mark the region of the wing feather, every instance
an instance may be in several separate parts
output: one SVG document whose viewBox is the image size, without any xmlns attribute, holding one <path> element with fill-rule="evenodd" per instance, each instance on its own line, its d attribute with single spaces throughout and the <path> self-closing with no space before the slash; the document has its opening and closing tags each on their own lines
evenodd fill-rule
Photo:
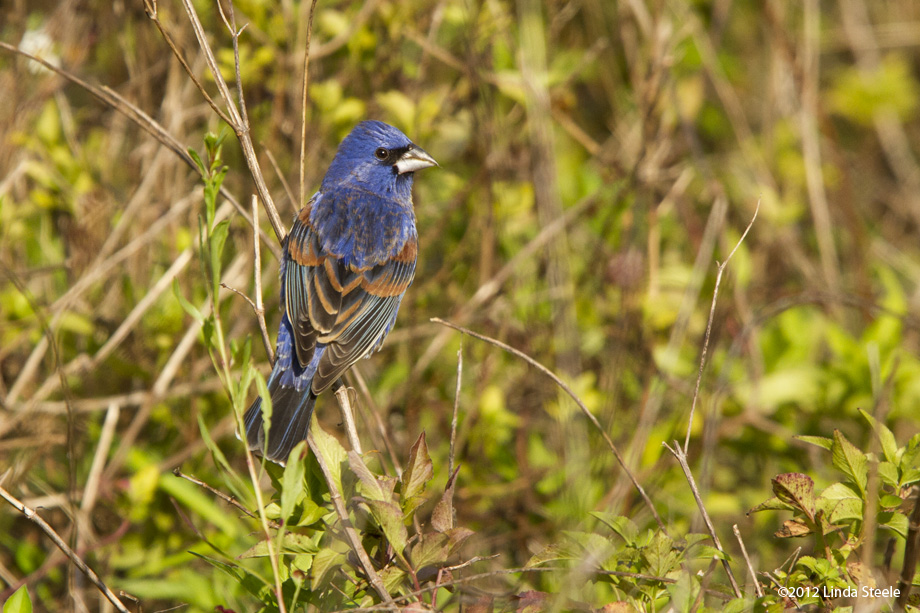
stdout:
<svg viewBox="0 0 920 613">
<path fill-rule="evenodd" d="M 320 358 L 311 387 L 315 395 L 327 388 L 355 362 L 378 348 L 394 323 L 403 294 L 414 279 L 417 253 L 417 240 L 413 234 L 396 256 L 378 264 L 364 267 L 348 266 L 339 258 L 323 252 L 320 239 L 310 221 L 309 210 L 315 199 L 297 217 L 287 240 L 284 284 L 285 306 L 294 334 L 293 342 L 298 362 L 304 367 L 311 362 L 318 344 L 326 347 Z"/>
</svg>

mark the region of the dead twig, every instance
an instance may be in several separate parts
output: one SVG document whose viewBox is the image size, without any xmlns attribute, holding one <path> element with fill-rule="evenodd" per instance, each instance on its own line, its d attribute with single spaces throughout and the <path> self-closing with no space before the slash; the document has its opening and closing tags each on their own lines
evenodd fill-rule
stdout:
<svg viewBox="0 0 920 613">
<path fill-rule="evenodd" d="M 343 385 L 334 392 L 339 405 L 348 439 L 353 451 L 361 455 L 363 454 L 361 443 L 357 433 L 353 410 L 349 392 L 351 389 Z"/>
<path fill-rule="evenodd" d="M 64 541 L 53 528 L 38 515 L 36 511 L 26 506 L 0 485 L 0 496 L 20 512 L 28 519 L 37 525 L 72 562 L 78 569 L 84 573 L 114 607 L 121 613 L 131 613 L 118 598 L 102 581 L 98 576 Z"/>
<path fill-rule="evenodd" d="M 259 519 L 258 515 L 247 508 L 243 505 L 235 498 L 215 488 L 209 484 L 193 476 L 183 473 L 179 467 L 173 469 L 173 474 L 205 489 L 239 510 L 249 517 L 255 519 Z M 268 520 L 268 525 L 275 529 L 282 529 L 283 525 L 273 520 Z"/>
<path fill-rule="evenodd" d="M 705 366 L 717 299 L 723 273 L 727 265 L 748 234 L 757 216 L 761 201 L 758 199 L 753 216 L 733 249 L 723 263 L 717 263 L 717 272 L 709 316 L 705 333 L 698 372 L 693 395 L 684 446 L 684 455 L 687 451 L 692 428 L 694 414 L 699 395 L 700 386 Z"/>
<path fill-rule="evenodd" d="M 295 203 L 295 210 L 300 208 L 306 202 L 305 187 L 306 145 L 307 118 L 310 50 L 312 38 L 313 24 L 314 17 L 317 0 L 312 0 L 310 6 L 306 36 L 302 85 L 302 118 L 301 132 L 300 155 L 299 192 L 299 202 Z"/>
<path fill-rule="evenodd" d="M 680 446 L 676 440 L 673 448 L 666 443 L 663 444 L 675 457 L 678 461 L 690 486 L 693 495 L 704 522 L 716 548 L 721 552 L 725 553 L 712 522 L 704 505 L 695 481 L 690 470 L 685 451 Z M 735 594 L 737 598 L 741 598 L 742 594 L 733 573 L 726 555 L 721 561 Z"/>
<path fill-rule="evenodd" d="M 455 444 L 458 421 L 458 412 L 460 397 L 462 378 L 463 357 L 462 342 L 461 336 L 461 345 L 457 353 L 458 358 L 457 371 L 457 378 L 455 395 L 451 425 L 451 430 L 449 450 L 449 464 L 448 475 L 454 475 L 455 451 Z"/>
<path fill-rule="evenodd" d="M 231 32 L 235 53 L 235 61 L 238 89 L 238 96 L 241 102 L 238 109 L 228 86 L 220 72 L 215 56 L 207 40 L 206 33 L 191 0 L 183 0 L 183 4 L 201 50 L 220 94 L 227 108 L 229 119 L 228 124 L 232 127 L 241 145 L 242 151 L 262 202 L 279 243 L 284 239 L 287 231 L 280 218 L 264 179 L 255 151 L 251 136 L 251 132 L 243 101 L 243 94 L 240 84 L 239 73 L 238 38 L 243 29 L 237 29 L 231 10 L 230 21 L 224 20 Z"/>
<path fill-rule="evenodd" d="M 740 547 L 744 559 L 754 584 L 754 586 L 759 599 L 764 596 L 762 588 L 754 569 L 738 528 L 737 524 L 734 524 L 732 528 Z"/>
<path fill-rule="evenodd" d="M 644 489 L 629 469 L 611 438 L 583 402 L 565 382 L 547 368 L 526 354 L 502 342 L 439 318 L 433 318 L 429 321 L 443 325 L 498 347 L 526 362 L 554 381 L 561 389 L 573 399 L 582 412 L 600 433 L 611 450 L 621 467 L 627 475 L 653 515 L 660 529 L 667 534 L 665 525 Z"/>
</svg>

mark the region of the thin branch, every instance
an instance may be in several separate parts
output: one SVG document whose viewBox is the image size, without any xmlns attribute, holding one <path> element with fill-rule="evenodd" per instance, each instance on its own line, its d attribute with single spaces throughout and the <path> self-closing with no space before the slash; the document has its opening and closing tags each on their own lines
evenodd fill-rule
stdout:
<svg viewBox="0 0 920 613">
<path fill-rule="evenodd" d="M 758 199 L 753 216 L 736 244 L 723 263 L 717 263 L 717 273 L 703 345 L 701 355 L 699 368 L 692 400 L 684 446 L 683 450 L 685 455 L 688 449 L 694 414 L 698 399 L 702 377 L 704 371 L 719 289 L 723 273 L 728 263 L 732 258 L 748 234 L 757 216 L 761 201 Z"/>
<path fill-rule="evenodd" d="M 356 430 L 356 426 L 349 393 L 350 388 L 342 384 L 335 392 L 335 395 L 339 405 L 348 438 L 353 451 L 361 455 L 363 454 L 361 443 Z"/>
<path fill-rule="evenodd" d="M 621 467 L 627 475 L 648 507 L 662 532 L 667 533 L 665 525 L 646 492 L 629 469 L 612 440 L 593 414 L 569 386 L 550 370 L 526 354 L 502 342 L 439 318 L 433 318 L 429 321 L 443 325 L 498 347 L 523 360 L 551 379 L 567 394 L 572 398 L 584 414 L 598 430 L 611 450 Z"/>
<path fill-rule="evenodd" d="M 295 210 L 301 208 L 306 201 L 305 192 L 306 141 L 308 97 L 310 50 L 312 38 L 313 24 L 317 0 L 312 0 L 310 8 L 306 36 L 302 85 L 302 118 L 300 152 L 299 195 L 299 202 L 295 203 Z"/>
<path fill-rule="evenodd" d="M 361 413 L 367 422 L 366 415 L 370 413 L 376 426 L 376 430 L 382 440 L 383 444 L 392 463 L 395 472 L 397 476 L 402 476 L 402 468 L 400 461 L 390 437 L 378 407 L 371 394 L 365 379 L 361 373 L 360 365 L 355 364 L 348 372 L 346 376 L 356 384 L 364 397 L 365 406 L 367 410 Z M 374 432 L 370 424 L 366 424 L 369 431 Z"/>
<path fill-rule="evenodd" d="M 458 358 L 457 371 L 457 378 L 455 395 L 451 425 L 451 430 L 449 450 L 449 466 L 448 475 L 454 474 L 455 452 L 455 444 L 458 422 L 458 412 L 460 397 L 462 378 L 463 357 L 462 338 L 461 336 L 461 344 L 457 354 Z"/>
<path fill-rule="evenodd" d="M 256 187 L 279 243 L 282 242 L 287 232 L 274 205 L 273 200 L 265 183 L 252 141 L 250 127 L 247 120 L 237 107 L 227 84 L 221 74 L 214 54 L 207 40 L 206 33 L 191 0 L 183 0 L 183 4 L 202 52 L 219 92 L 227 107 L 231 121 L 230 126 L 234 129 Z M 231 33 L 236 46 L 240 31 L 232 28 L 236 27 L 231 24 Z M 244 94 L 239 90 L 238 94 L 241 100 Z"/>
<path fill-rule="evenodd" d="M 662 443 L 675 457 L 678 461 L 691 488 L 692 493 L 696 502 L 708 531 L 717 549 L 724 554 L 725 552 L 702 500 L 698 488 L 690 470 L 685 451 L 680 446 L 676 440 L 673 448 L 666 443 Z M 721 561 L 726 572 L 734 592 L 737 598 L 743 597 L 726 555 Z"/>
<path fill-rule="evenodd" d="M 227 503 L 236 508 L 252 519 L 259 519 L 258 515 L 247 508 L 235 498 L 215 488 L 209 484 L 193 476 L 183 473 L 180 468 L 176 467 L 172 472 L 176 476 L 186 480 L 207 490 Z M 268 520 L 268 525 L 275 529 L 279 530 L 283 528 L 282 524 L 274 520 Z"/>
<path fill-rule="evenodd" d="M 754 583 L 754 586 L 759 599 L 764 596 L 760 582 L 758 579 L 740 533 L 737 524 L 733 524 L 732 528 L 738 542 L 749 572 Z"/>
<path fill-rule="evenodd" d="M 296 210 L 299 208 L 297 204 L 291 188 L 282 172 L 278 163 L 274 155 L 272 154 L 270 149 L 264 149 L 265 154 L 271 164 L 277 178 L 281 184 L 290 203 L 292 208 Z"/>
<path fill-rule="evenodd" d="M 185 58 L 159 18 L 157 0 L 144 0 L 144 5 L 145 11 L 148 17 L 155 25 L 175 56 L 182 66 L 186 74 L 192 81 L 214 112 L 228 125 L 232 125 L 232 122 L 226 114 L 216 103 L 192 70 Z"/>
<path fill-rule="evenodd" d="M 116 609 L 121 613 L 131 613 L 118 598 L 101 580 L 98 576 L 64 541 L 53 528 L 38 515 L 36 511 L 26 506 L 0 485 L 0 496 L 24 515 L 28 519 L 37 525 L 72 562 L 78 569 L 82 571 Z"/>
<path fill-rule="evenodd" d="M 334 477 L 325 459 L 318 449 L 313 432 L 312 426 L 308 435 L 308 443 L 313 452 L 326 481 L 330 493 L 330 497 L 350 545 L 358 558 L 372 587 L 386 604 L 392 604 L 393 600 L 373 566 L 362 544 L 361 539 L 350 520 L 341 494 L 338 490 Z M 316 423 L 314 419 L 314 427 Z"/>
</svg>

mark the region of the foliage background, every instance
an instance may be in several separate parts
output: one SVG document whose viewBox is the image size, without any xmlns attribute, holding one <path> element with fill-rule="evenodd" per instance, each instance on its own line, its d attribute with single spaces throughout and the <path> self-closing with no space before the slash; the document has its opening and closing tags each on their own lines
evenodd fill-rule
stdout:
<svg viewBox="0 0 920 613">
<path fill-rule="evenodd" d="M 426 431 L 439 485 L 445 482 L 460 336 L 428 320 L 443 317 L 502 340 L 539 360 L 567 379 L 610 433 L 670 527 L 700 532 L 698 514 L 682 472 L 661 443 L 684 437 L 715 274 L 761 201 L 760 215 L 724 278 L 690 448 L 691 465 L 724 544 L 738 556 L 730 525 L 738 523 L 757 569 L 776 569 L 796 545 L 773 537 L 777 515 L 744 513 L 769 496 L 771 475 L 805 471 L 825 486 L 834 480 L 826 456 L 792 437 L 842 432 L 864 450 L 873 440 L 858 407 L 885 421 L 902 443 L 920 429 L 918 343 L 920 172 L 918 164 L 920 5 L 906 0 L 818 2 L 523 0 L 462 1 L 319 0 L 314 28 L 306 167 L 307 190 L 315 189 L 341 138 L 361 119 L 375 117 L 399 126 L 442 164 L 417 176 L 415 196 L 421 242 L 418 274 L 383 352 L 359 366 L 371 396 L 359 395 L 360 414 L 378 410 L 401 462 L 420 431 Z M 207 296 L 194 255 L 201 196 L 200 179 L 169 151 L 81 89 L 4 52 L 0 61 L 0 472 L 12 469 L 3 484 L 65 532 L 111 585 L 140 597 L 149 611 L 184 602 L 197 612 L 234 601 L 240 588 L 185 552 L 204 548 L 171 499 L 193 510 L 201 533 L 240 553 L 252 538 L 226 507 L 169 474 L 172 467 L 219 481 L 198 429 L 202 420 L 234 464 L 243 462 L 227 404 L 197 330 L 170 290 L 174 278 L 185 296 L 200 305 Z M 477 568 L 517 568 L 567 530 L 590 526 L 588 511 L 611 511 L 649 527 L 651 517 L 596 433 L 547 378 L 493 347 L 466 338 L 459 407 L 457 511 L 459 523 L 476 531 L 463 556 L 502 554 Z M 221 127 L 136 2 L 0 2 L 0 40 L 19 46 L 46 39 L 45 55 L 86 80 L 112 87 L 162 123 L 181 143 L 200 150 L 204 132 Z M 278 177 L 297 186 L 302 53 L 308 4 L 246 0 L 235 4 L 238 21 L 249 23 L 241 41 L 243 85 L 265 175 L 285 222 L 296 212 Z M 28 521 L 0 509 L 0 579 L 13 587 L 26 580 L 39 610 L 56 610 L 74 594 L 93 610 L 98 595 L 71 577 L 61 557 Z M 224 281 L 253 295 L 251 230 L 238 214 L 232 221 Z M 160 14 L 196 72 L 207 72 L 179 2 L 162 2 Z M 232 338 L 259 337 L 247 302 L 229 293 L 221 312 Z M 254 190 L 235 141 L 227 139 L 228 187 L 244 203 Z M 269 330 L 279 325 L 277 261 L 266 248 L 262 263 Z M 195 2 L 230 77 L 233 55 L 212 3 Z M 496 590 L 559 589 L 552 577 L 520 576 L 485 584 Z M 331 397 L 318 408 L 326 429 L 341 433 Z M 369 448 L 384 448 L 370 419 L 360 429 Z M 885 539 L 880 537 L 873 562 L 884 572 Z"/>
</svg>

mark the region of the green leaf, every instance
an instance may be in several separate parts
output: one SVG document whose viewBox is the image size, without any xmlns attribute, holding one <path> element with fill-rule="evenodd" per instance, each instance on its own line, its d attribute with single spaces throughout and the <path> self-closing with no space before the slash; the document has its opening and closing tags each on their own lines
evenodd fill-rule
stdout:
<svg viewBox="0 0 920 613">
<path fill-rule="evenodd" d="M 539 553 L 531 557 L 529 561 L 526 563 L 525 568 L 532 568 L 548 562 L 560 561 L 581 560 L 583 556 L 583 550 L 575 544 L 570 542 L 552 544 L 546 547 Z"/>
<path fill-rule="evenodd" d="M 454 527 L 454 512 L 452 502 L 454 491 L 455 480 L 460 468 L 458 466 L 450 477 L 444 493 L 432 512 L 431 524 L 434 529 L 439 532 L 446 532 Z"/>
<path fill-rule="evenodd" d="M 366 502 L 370 508 L 374 518 L 383 531 L 387 539 L 399 555 L 402 556 L 408 541 L 408 533 L 400 507 L 395 503 L 390 501 L 374 500 L 370 500 Z"/>
<path fill-rule="evenodd" d="M 202 177 L 206 177 L 208 174 L 208 170 L 197 151 L 191 148 L 187 148 L 187 152 L 194 162 L 202 176 Z"/>
<path fill-rule="evenodd" d="M 311 450 L 322 457 L 327 465 L 331 474 L 333 482 L 338 491 L 342 493 L 342 477 L 341 466 L 347 457 L 346 451 L 336 439 L 321 428 L 314 413 L 312 417 L 310 430 L 317 445 Z"/>
<path fill-rule="evenodd" d="M 626 517 L 607 512 L 591 512 L 590 514 L 606 525 L 623 539 L 627 545 L 633 545 L 639 532 L 638 528 L 634 522 Z"/>
<path fill-rule="evenodd" d="M 909 526 L 909 519 L 903 514 L 896 511 L 886 511 L 878 514 L 878 521 L 879 525 L 889 528 L 895 532 L 901 537 L 906 539 Z"/>
<path fill-rule="evenodd" d="M 689 613 L 693 608 L 699 595 L 701 587 L 698 580 L 691 574 L 685 571 L 681 573 L 676 582 L 667 584 L 666 588 L 671 598 L 671 604 L 673 609 L 681 613 Z"/>
<path fill-rule="evenodd" d="M 32 613 L 32 605 L 26 586 L 23 585 L 13 593 L 11 597 L 6 602 L 3 607 L 3 613 Z"/>
<path fill-rule="evenodd" d="M 305 463 L 302 458 L 306 445 L 306 441 L 300 441 L 291 451 L 284 469 L 282 490 L 280 495 L 281 519 L 286 525 L 299 499 L 303 498 L 304 490 L 304 483 Z"/>
<path fill-rule="evenodd" d="M 649 574 L 661 577 L 664 577 L 679 565 L 680 555 L 673 550 L 673 541 L 661 532 L 656 532 L 648 546 L 642 552 L 649 569 Z"/>
<path fill-rule="evenodd" d="M 244 500 L 248 498 L 250 493 L 245 482 L 243 481 L 232 467 L 226 457 L 211 436 L 209 431 L 205 423 L 203 413 L 198 413 L 197 417 L 202 440 L 212 455 L 216 464 L 221 467 L 228 478 L 228 485 L 235 495 L 239 498 Z"/>
<path fill-rule="evenodd" d="M 898 447 L 894 435 L 888 427 L 883 423 L 878 422 L 874 417 L 861 408 L 857 410 L 868 422 L 876 433 L 879 438 L 884 456 L 891 463 L 897 462 L 897 457 Z"/>
<path fill-rule="evenodd" d="M 814 481 L 806 475 L 799 473 L 785 473 L 776 476 L 771 480 L 773 487 L 773 492 L 780 501 L 787 503 L 802 511 L 812 520 L 814 519 L 815 506 L 814 495 Z"/>
<path fill-rule="evenodd" d="M 423 492 L 433 475 L 433 464 L 428 452 L 425 432 L 423 431 L 410 451 L 410 456 L 408 464 L 402 476 L 402 507 L 405 513 L 410 514 L 424 502 Z"/>
<path fill-rule="evenodd" d="M 749 510 L 747 513 L 749 515 L 753 513 L 769 510 L 778 511 L 791 511 L 795 509 L 792 505 L 782 501 L 777 497 L 775 496 Z"/>
<path fill-rule="evenodd" d="M 728 559 L 728 555 L 709 545 L 701 545 L 693 548 L 691 557 L 695 560 L 709 560 L 716 559 L 723 560 Z"/>
<path fill-rule="evenodd" d="M 833 439 L 825 437 L 817 436 L 796 435 L 793 438 L 825 449 L 829 451 L 832 449 Z"/>
<path fill-rule="evenodd" d="M 898 470 L 896 465 L 890 462 L 883 461 L 878 464 L 877 471 L 882 483 L 896 489 L 900 486 Z"/>
<path fill-rule="evenodd" d="M 173 291 L 183 310 L 200 324 L 204 323 L 204 317 L 201 312 L 182 295 L 179 289 L 178 280 L 174 278 L 173 283 Z"/>
<path fill-rule="evenodd" d="M 230 219 L 225 219 L 216 225 L 212 231 L 209 238 L 209 248 L 211 277 L 216 304 L 216 298 L 219 292 L 220 287 L 221 265 L 221 257 L 229 232 Z"/>
<path fill-rule="evenodd" d="M 351 450 L 347 452 L 348 463 L 351 469 L 358 477 L 363 487 L 362 492 L 364 496 L 372 501 L 390 502 L 391 498 L 387 496 L 376 477 L 367 467 L 359 455 L 355 451 Z"/>
<path fill-rule="evenodd" d="M 835 467 L 849 477 L 852 482 L 858 486 L 860 493 L 865 494 L 868 477 L 866 455 L 851 443 L 840 431 L 835 429 L 832 450 L 832 460 Z"/>
<path fill-rule="evenodd" d="M 920 468 L 912 468 L 905 471 L 901 478 L 900 482 L 900 486 L 903 487 L 919 482 L 920 482 Z"/>
<path fill-rule="evenodd" d="M 204 199 L 205 203 L 207 227 L 210 228 L 214 225 L 217 196 L 224 179 L 227 173 L 227 168 L 223 167 L 219 171 L 211 173 L 206 179 L 204 187 Z"/>
<path fill-rule="evenodd" d="M 296 523 L 297 526 L 305 527 L 313 525 L 321 519 L 328 512 L 325 508 L 316 504 L 315 502 L 308 498 L 305 498 L 302 502 L 302 506 L 303 510 L 299 519 Z"/>
<path fill-rule="evenodd" d="M 314 557 L 313 561 L 311 590 L 316 591 L 320 591 L 322 587 L 326 582 L 325 580 L 330 577 L 332 571 L 344 564 L 346 560 L 346 553 L 336 551 L 331 548 L 327 547 L 321 549 Z"/>
<path fill-rule="evenodd" d="M 437 533 L 421 534 L 417 543 L 412 547 L 410 557 L 413 567 L 417 571 L 426 566 L 434 564 L 442 564 L 446 563 L 449 552 L 448 537 L 446 534 Z"/>
<path fill-rule="evenodd" d="M 817 502 L 817 506 L 822 509 L 831 523 L 836 524 L 842 521 L 854 520 L 862 521 L 864 513 L 864 503 L 860 494 L 847 484 L 837 482 L 826 488 L 820 495 Z"/>
<path fill-rule="evenodd" d="M 885 494 L 880 497 L 879 501 L 879 505 L 884 508 L 889 509 L 895 509 L 900 507 L 903 502 L 902 498 L 898 496 L 891 494 Z"/>
<path fill-rule="evenodd" d="M 319 549 L 311 537 L 303 534 L 289 532 L 284 534 L 280 540 L 281 550 L 275 553 L 312 554 L 317 554 Z M 249 549 L 238 556 L 241 559 L 264 557 L 269 556 L 268 540 L 262 539 Z"/>
</svg>

